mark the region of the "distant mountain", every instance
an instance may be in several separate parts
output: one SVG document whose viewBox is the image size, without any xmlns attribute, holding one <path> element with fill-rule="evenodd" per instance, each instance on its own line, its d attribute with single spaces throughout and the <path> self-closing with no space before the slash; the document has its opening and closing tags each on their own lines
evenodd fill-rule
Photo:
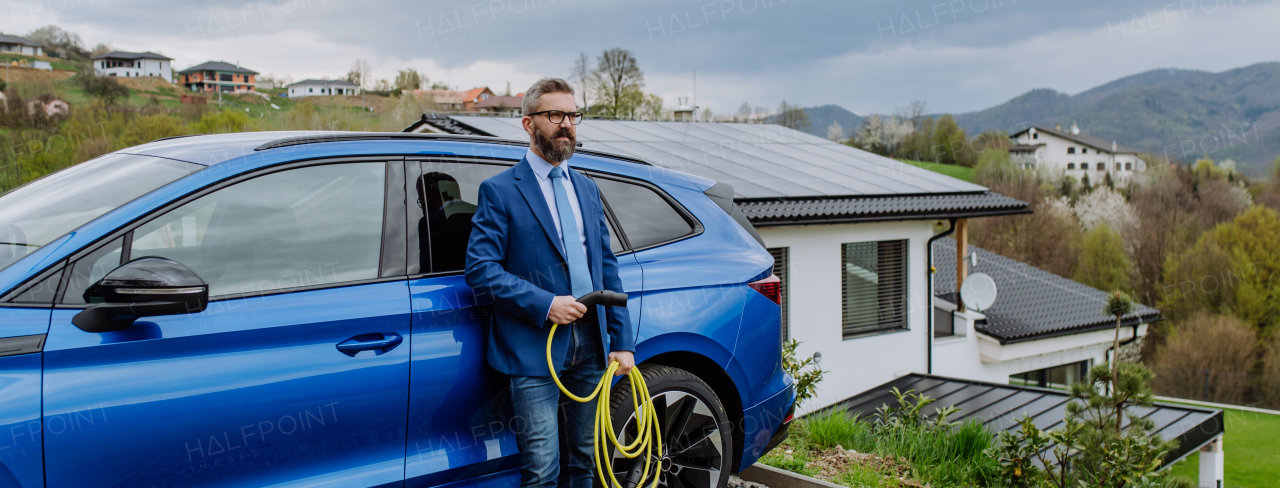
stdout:
<svg viewBox="0 0 1280 488">
<path fill-rule="evenodd" d="M 851 129 L 858 127 L 861 123 L 862 117 L 840 106 L 832 104 L 804 109 L 810 120 L 811 125 L 806 132 L 826 138 L 828 127 L 834 122 L 838 122 L 847 135 Z"/>
<path fill-rule="evenodd" d="M 826 138 L 828 128 L 833 121 L 838 122 L 847 135 L 851 129 L 858 127 L 861 123 L 862 117 L 838 105 L 831 104 L 803 109 L 810 120 L 811 124 L 805 131 L 816 136 Z M 767 118 L 765 122 L 777 123 L 775 115 Z"/>
<path fill-rule="evenodd" d="M 956 121 L 970 134 L 992 129 L 1014 132 L 1030 125 L 1052 126 L 1058 122 L 1067 128 L 1074 121 L 1084 133 L 1150 152 L 1169 155 L 1174 160 L 1198 158 L 1206 154 L 1216 160 L 1235 159 L 1242 171 L 1254 174 L 1265 173 L 1273 159 L 1280 154 L 1280 62 L 1267 62 L 1217 73 L 1192 70 L 1158 69 L 1122 78 L 1075 95 L 1068 95 L 1049 89 L 1035 89 L 989 109 L 954 115 Z"/>
</svg>

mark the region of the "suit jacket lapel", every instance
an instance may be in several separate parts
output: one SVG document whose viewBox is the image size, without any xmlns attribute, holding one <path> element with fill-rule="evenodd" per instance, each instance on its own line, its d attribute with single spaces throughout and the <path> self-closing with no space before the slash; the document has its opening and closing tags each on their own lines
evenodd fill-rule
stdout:
<svg viewBox="0 0 1280 488">
<path fill-rule="evenodd" d="M 549 205 L 544 196 L 536 176 L 527 160 L 523 159 L 515 166 L 513 173 L 514 177 L 518 180 L 516 185 L 534 214 L 544 231 L 559 253 L 562 260 L 566 259 L 564 250 L 549 209 Z"/>
</svg>

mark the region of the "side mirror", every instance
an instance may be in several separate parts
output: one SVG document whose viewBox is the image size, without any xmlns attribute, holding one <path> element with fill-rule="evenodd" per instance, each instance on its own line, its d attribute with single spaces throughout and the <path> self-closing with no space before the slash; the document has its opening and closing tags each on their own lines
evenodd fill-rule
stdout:
<svg viewBox="0 0 1280 488">
<path fill-rule="evenodd" d="M 140 317 L 197 313 L 206 309 L 208 301 L 208 285 L 189 268 L 173 260 L 157 257 L 143 257 L 131 261 L 113 270 L 85 291 L 85 296 L 98 298 L 102 301 L 75 315 L 71 322 L 84 331 L 96 333 L 117 331 L 127 329 Z"/>
</svg>

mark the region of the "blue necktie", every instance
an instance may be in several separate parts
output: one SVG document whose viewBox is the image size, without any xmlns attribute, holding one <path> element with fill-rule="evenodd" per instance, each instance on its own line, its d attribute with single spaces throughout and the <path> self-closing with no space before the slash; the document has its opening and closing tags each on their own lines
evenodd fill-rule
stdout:
<svg viewBox="0 0 1280 488">
<path fill-rule="evenodd" d="M 563 177 L 563 170 L 559 166 L 553 167 L 549 174 L 551 179 L 562 233 L 562 238 L 568 265 L 573 297 L 580 297 L 593 291 L 591 278 L 575 217 L 562 181 Z"/>
</svg>

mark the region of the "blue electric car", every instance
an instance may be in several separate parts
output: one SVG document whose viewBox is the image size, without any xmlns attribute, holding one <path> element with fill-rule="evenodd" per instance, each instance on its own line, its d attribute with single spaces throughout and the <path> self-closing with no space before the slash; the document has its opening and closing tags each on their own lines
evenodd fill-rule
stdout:
<svg viewBox="0 0 1280 488">
<path fill-rule="evenodd" d="M 519 455 L 514 438 L 523 420 L 511 416 L 503 378 L 488 367 L 483 355 L 492 301 L 467 287 L 461 270 L 479 183 L 519 161 L 528 144 L 477 137 L 410 134 L 284 132 L 197 136 L 166 139 L 112 153 L 45 177 L 0 196 L 0 487 L 357 486 L 517 486 Z M 663 487 L 716 488 L 785 437 L 796 399 L 792 379 L 782 370 L 777 277 L 756 232 L 733 204 L 729 186 L 621 156 L 593 153 L 588 146 L 573 156 L 572 165 L 599 183 L 637 337 L 637 357 L 663 420 Z M 614 424 L 625 438 L 635 431 L 628 390 L 614 388 Z M 607 463 L 624 480 L 637 464 L 616 456 Z"/>
</svg>

